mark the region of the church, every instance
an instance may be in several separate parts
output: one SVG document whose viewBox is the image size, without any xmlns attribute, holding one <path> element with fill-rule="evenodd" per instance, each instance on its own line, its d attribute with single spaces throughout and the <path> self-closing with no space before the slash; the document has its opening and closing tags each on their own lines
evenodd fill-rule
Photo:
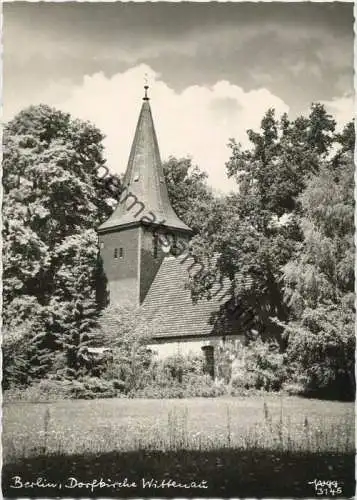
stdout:
<svg viewBox="0 0 357 500">
<path fill-rule="evenodd" d="M 201 271 L 190 253 L 190 240 L 192 231 L 176 214 L 170 203 L 166 184 L 146 85 L 145 92 L 126 171 L 123 182 L 124 188 L 117 206 L 111 216 L 98 229 L 100 253 L 107 284 L 110 305 L 140 307 L 140 314 L 153 333 L 150 347 L 161 357 L 180 353 L 185 354 L 203 352 L 213 372 L 214 347 L 228 339 L 242 338 L 243 332 L 236 314 L 221 314 L 231 303 L 228 281 L 218 284 L 211 300 L 203 299 L 193 303 L 188 285 L 190 274 Z"/>
</svg>

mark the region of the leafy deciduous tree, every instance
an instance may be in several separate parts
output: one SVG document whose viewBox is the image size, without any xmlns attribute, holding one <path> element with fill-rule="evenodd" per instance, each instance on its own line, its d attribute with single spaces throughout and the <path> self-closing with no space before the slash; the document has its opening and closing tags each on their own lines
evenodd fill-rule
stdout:
<svg viewBox="0 0 357 500">
<path fill-rule="evenodd" d="M 53 353 L 66 343 L 68 353 L 77 336 L 90 329 L 96 307 L 93 285 L 97 271 L 97 244 L 94 228 L 109 216 L 112 210 L 111 201 L 116 194 L 109 186 L 108 179 L 98 177 L 98 170 L 104 166 L 102 136 L 99 130 L 89 123 L 72 119 L 70 115 L 43 105 L 29 107 L 20 113 L 5 126 L 3 141 L 3 182 L 4 188 L 3 211 L 3 255 L 4 325 L 11 339 L 12 331 L 20 331 L 18 325 L 26 321 L 27 331 L 23 332 L 24 354 L 30 372 L 36 378 L 48 373 L 54 358 Z"/>
</svg>

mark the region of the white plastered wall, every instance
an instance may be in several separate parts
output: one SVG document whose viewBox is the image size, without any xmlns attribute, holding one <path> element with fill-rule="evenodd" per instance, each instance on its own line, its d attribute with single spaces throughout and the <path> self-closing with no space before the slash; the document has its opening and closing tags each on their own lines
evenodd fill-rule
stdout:
<svg viewBox="0 0 357 500">
<path fill-rule="evenodd" d="M 202 354 L 202 347 L 211 345 L 216 346 L 220 344 L 223 345 L 223 337 L 210 337 L 209 339 L 189 340 L 180 340 L 168 341 L 157 343 L 153 343 L 148 346 L 154 352 L 156 352 L 159 359 L 163 359 L 173 355 L 182 354 L 182 355 L 193 354 L 197 355 Z M 225 338 L 227 340 L 242 340 L 242 337 L 234 336 L 230 336 Z"/>
</svg>

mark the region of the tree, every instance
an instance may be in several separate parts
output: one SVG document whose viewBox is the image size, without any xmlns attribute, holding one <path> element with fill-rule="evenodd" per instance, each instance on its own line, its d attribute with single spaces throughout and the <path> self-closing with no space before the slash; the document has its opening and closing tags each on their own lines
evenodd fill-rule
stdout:
<svg viewBox="0 0 357 500">
<path fill-rule="evenodd" d="M 24 349 L 34 377 L 42 376 L 50 371 L 55 351 L 63 347 L 66 334 L 70 331 L 71 340 L 67 337 L 68 342 L 73 342 L 75 337 L 73 328 L 82 333 L 90 328 L 96 306 L 92 285 L 97 273 L 97 244 L 94 228 L 106 219 L 112 211 L 112 200 L 119 194 L 120 186 L 114 177 L 109 183 L 110 177 L 101 178 L 97 173 L 105 166 L 101 132 L 89 123 L 73 119 L 70 115 L 44 105 L 30 107 L 21 112 L 5 126 L 3 142 L 3 181 L 4 189 L 3 212 L 3 254 L 4 327 L 11 331 L 24 321 L 29 321 Z"/>
<path fill-rule="evenodd" d="M 97 337 L 101 339 L 103 345 L 111 349 L 113 353 L 112 361 L 103 375 L 103 377 L 111 380 L 116 380 L 116 384 L 119 384 L 122 391 L 127 392 L 145 386 L 145 380 L 148 375 L 148 369 L 151 363 L 152 357 L 151 351 L 147 346 L 149 340 L 153 332 L 149 331 L 147 326 L 141 318 L 140 311 L 134 308 L 126 307 L 115 307 L 111 306 L 102 312 L 98 326 Z"/>
<path fill-rule="evenodd" d="M 353 399 L 355 393 L 354 360 L 355 345 L 354 324 L 355 311 L 354 306 L 354 199 L 353 187 L 354 183 L 353 141 L 349 141 L 349 152 L 343 137 L 339 136 L 343 148 L 332 161 L 311 178 L 300 197 L 303 213 L 301 224 L 304 235 L 304 242 L 295 256 L 284 266 L 285 297 L 291 308 L 291 317 L 285 329 L 289 343 L 288 354 L 290 362 L 296 364 L 298 378 L 303 382 L 305 390 L 320 394 L 336 397 Z M 346 126 L 345 133 L 350 134 L 350 128 Z"/>
<path fill-rule="evenodd" d="M 275 337 L 283 351 L 287 347 L 279 321 L 286 322 L 289 317 L 289 306 L 284 302 L 283 277 L 283 267 L 292 257 L 301 244 L 303 236 L 298 220 L 301 208 L 298 196 L 302 193 L 310 176 L 321 168 L 327 160 L 334 137 L 335 122 L 320 104 L 313 104 L 309 117 L 299 117 L 291 122 L 285 114 L 279 121 L 275 116 L 274 110 L 269 110 L 262 119 L 259 133 L 248 129 L 251 147 L 245 150 L 235 140 L 230 141 L 231 157 L 227 164 L 228 175 L 236 179 L 239 186 L 239 194 L 228 196 L 221 212 L 223 223 L 215 225 L 213 233 L 196 240 L 193 250 L 195 254 L 209 262 L 209 273 L 192 281 L 193 295 L 208 297 L 214 283 L 228 278 L 231 284 L 232 300 L 244 310 L 252 311 L 254 318 L 251 329 L 263 337 Z M 216 214 L 212 217 L 217 221 Z"/>
<path fill-rule="evenodd" d="M 178 216 L 196 233 L 200 231 L 215 198 L 211 190 L 207 184 L 207 174 L 199 169 L 196 165 L 192 165 L 192 160 L 189 158 L 180 158 L 170 157 L 168 161 L 163 164 L 165 178 L 171 203 Z"/>
</svg>

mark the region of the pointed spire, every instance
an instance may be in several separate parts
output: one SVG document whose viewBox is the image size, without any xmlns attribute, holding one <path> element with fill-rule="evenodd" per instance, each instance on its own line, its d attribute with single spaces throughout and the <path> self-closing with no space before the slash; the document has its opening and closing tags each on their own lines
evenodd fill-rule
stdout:
<svg viewBox="0 0 357 500">
<path fill-rule="evenodd" d="M 178 218 L 172 207 L 169 199 L 161 161 L 157 139 L 147 92 L 148 88 L 147 82 L 145 82 L 145 92 L 127 167 L 123 182 L 125 187 L 118 204 L 110 218 L 98 228 L 99 232 L 127 226 L 138 225 L 145 223 L 155 224 L 186 232 L 191 232 L 190 228 Z"/>
</svg>

